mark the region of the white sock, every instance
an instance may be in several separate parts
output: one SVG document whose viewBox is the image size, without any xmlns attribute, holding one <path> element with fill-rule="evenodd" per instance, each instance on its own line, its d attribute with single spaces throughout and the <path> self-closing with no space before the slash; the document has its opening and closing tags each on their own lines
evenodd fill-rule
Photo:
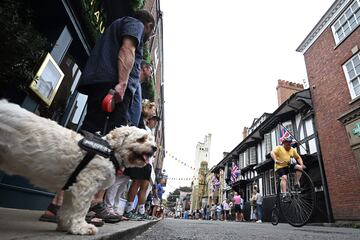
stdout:
<svg viewBox="0 0 360 240">
<path fill-rule="evenodd" d="M 133 203 L 134 202 L 128 202 L 126 207 L 126 211 L 125 209 L 126 213 L 128 213 L 134 209 L 132 207 Z"/>
<path fill-rule="evenodd" d="M 140 204 L 138 208 L 138 211 L 140 214 L 144 214 L 145 212 L 145 204 Z"/>
</svg>

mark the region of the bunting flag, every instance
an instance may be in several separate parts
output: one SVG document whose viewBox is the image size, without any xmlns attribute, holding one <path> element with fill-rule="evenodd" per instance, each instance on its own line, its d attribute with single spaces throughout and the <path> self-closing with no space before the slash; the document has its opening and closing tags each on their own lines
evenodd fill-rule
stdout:
<svg viewBox="0 0 360 240">
<path fill-rule="evenodd" d="M 181 181 L 189 181 L 198 180 L 198 178 L 193 178 L 195 177 L 191 178 L 187 177 L 189 178 L 181 178 L 169 177 L 168 180 Z"/>
<path fill-rule="evenodd" d="M 234 183 L 237 179 L 240 174 L 240 171 L 237 165 L 237 163 L 236 165 L 233 161 L 232 166 L 231 172 L 231 176 L 230 178 L 232 183 Z"/>
<path fill-rule="evenodd" d="M 176 161 L 180 164 L 191 169 L 191 170 L 196 171 L 196 168 L 185 162 L 181 160 L 177 157 L 171 154 L 166 150 L 165 151 L 165 155 L 172 159 Z"/>
</svg>

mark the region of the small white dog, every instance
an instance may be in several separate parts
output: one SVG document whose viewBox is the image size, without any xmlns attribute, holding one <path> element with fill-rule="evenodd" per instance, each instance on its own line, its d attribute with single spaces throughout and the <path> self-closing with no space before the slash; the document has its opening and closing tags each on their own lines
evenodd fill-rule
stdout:
<svg viewBox="0 0 360 240">
<path fill-rule="evenodd" d="M 63 187 L 74 170 L 87 153 L 79 147 L 78 142 L 83 138 L 80 134 L 59 125 L 55 122 L 38 116 L 26 110 L 15 104 L 10 103 L 5 100 L 0 100 L 0 168 L 9 174 L 14 174 L 26 177 L 34 184 L 52 191 L 58 191 Z M 96 155 L 78 175 L 75 182 L 65 191 L 63 204 L 59 212 L 59 221 L 57 230 L 83 235 L 87 234 L 92 235 L 97 233 L 97 228 L 93 225 L 86 222 L 85 217 L 90 206 L 92 197 L 101 189 L 107 189 L 115 180 L 115 169 L 113 163 L 100 155 Z M 145 130 L 134 127 L 121 127 L 115 129 L 105 136 L 107 141 L 110 145 L 120 166 L 131 167 L 143 167 L 156 150 L 156 145 L 153 138 Z"/>
</svg>

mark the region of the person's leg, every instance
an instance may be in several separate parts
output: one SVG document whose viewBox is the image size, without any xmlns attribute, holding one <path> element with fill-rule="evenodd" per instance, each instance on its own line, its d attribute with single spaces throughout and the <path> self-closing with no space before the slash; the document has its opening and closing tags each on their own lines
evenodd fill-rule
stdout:
<svg viewBox="0 0 360 240">
<path fill-rule="evenodd" d="M 296 171 L 295 174 L 295 180 L 294 178 L 295 182 L 295 186 L 296 185 L 300 186 L 300 182 L 299 181 L 302 175 L 302 172 L 300 171 Z M 294 169 L 301 170 L 303 170 L 303 168 L 298 164 L 297 163 L 294 167 Z"/>
<path fill-rule="evenodd" d="M 40 216 L 39 221 L 53 222 L 57 222 L 57 212 L 60 208 L 63 203 L 64 190 L 59 192 L 58 191 L 52 200 L 52 201 L 42 215 Z"/>
<path fill-rule="evenodd" d="M 125 210 L 127 214 L 128 213 L 133 210 L 133 205 L 132 207 L 135 197 L 137 194 L 139 187 L 139 181 L 137 180 L 133 180 L 131 184 L 130 188 L 128 192 L 128 202 Z"/>
<path fill-rule="evenodd" d="M 122 214 L 125 210 L 126 205 L 125 206 L 124 203 L 125 198 L 126 200 L 127 186 L 130 178 L 127 176 L 123 175 L 123 176 L 118 177 L 120 183 L 115 196 L 114 205 L 116 212 L 118 215 L 122 215 L 121 212 Z M 125 201 L 125 204 L 127 203 Z"/>
<path fill-rule="evenodd" d="M 283 175 L 279 178 L 281 179 L 280 185 L 281 189 L 281 193 L 286 193 L 287 188 L 286 190 L 287 179 L 287 175 Z"/>
<path fill-rule="evenodd" d="M 130 103 L 132 96 L 132 92 L 128 89 L 126 89 L 123 101 L 121 103 L 117 103 L 113 112 L 109 114 L 109 117 L 106 131 L 105 132 L 107 133 L 114 129 L 118 127 L 124 126 L 128 124 L 128 112 L 130 108 Z"/>
<path fill-rule="evenodd" d="M 88 95 L 87 106 L 86 114 L 80 130 L 85 130 L 93 133 L 98 132 L 102 132 L 105 126 L 106 114 L 102 109 L 101 106 L 102 101 L 109 91 L 113 86 L 113 84 L 96 84 L 89 86 L 87 86 L 86 93 Z"/>
<path fill-rule="evenodd" d="M 128 119 L 131 124 L 135 126 L 140 127 L 139 125 L 141 117 L 142 107 L 142 106 L 141 86 L 139 82 L 136 87 L 136 89 L 131 102 L 130 100 L 130 105 L 128 113 Z"/>
<path fill-rule="evenodd" d="M 148 189 L 149 183 L 149 181 L 147 180 L 140 180 L 139 183 L 140 191 L 139 189 L 138 195 L 138 199 L 139 213 L 143 215 L 145 212 L 145 208 L 146 194 Z"/>
<path fill-rule="evenodd" d="M 152 212 L 152 216 L 156 217 L 156 213 L 158 206 L 159 205 L 154 205 L 153 208 Z"/>
</svg>

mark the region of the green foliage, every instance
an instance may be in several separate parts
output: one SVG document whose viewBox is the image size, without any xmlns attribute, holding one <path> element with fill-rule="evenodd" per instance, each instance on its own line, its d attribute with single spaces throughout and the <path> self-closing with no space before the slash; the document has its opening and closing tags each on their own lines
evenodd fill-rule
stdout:
<svg viewBox="0 0 360 240">
<path fill-rule="evenodd" d="M 101 7 L 102 0 L 95 0 L 91 1 L 87 0 L 75 0 L 73 2 L 75 6 L 78 10 L 81 20 L 92 42 L 93 45 L 100 36 L 105 26 L 105 16 L 104 12 Z"/>
<path fill-rule="evenodd" d="M 143 9 L 143 8 L 145 4 L 145 0 L 132 0 L 132 6 L 134 10 L 136 10 Z"/>
<path fill-rule="evenodd" d="M 151 55 L 148 42 L 144 44 L 143 51 L 143 58 L 147 63 L 151 64 L 152 62 Z"/>
<path fill-rule="evenodd" d="M 155 96 L 156 94 L 155 89 L 155 85 L 154 78 L 152 78 L 147 81 L 141 84 L 142 90 L 143 88 L 144 96 L 149 100 L 152 102 L 156 101 L 155 100 Z"/>
<path fill-rule="evenodd" d="M 10 0 L 3 0 L 0 4 L 0 40 L 1 38 L 0 49 L 1 54 L 0 63 L 0 96 L 3 96 L 9 88 L 14 88 L 18 90 L 25 90 L 35 75 L 34 71 L 36 66 L 43 55 L 50 49 L 50 45 L 45 37 L 44 37 L 32 26 L 32 12 L 28 9 L 25 8 L 21 2 Z"/>
</svg>

